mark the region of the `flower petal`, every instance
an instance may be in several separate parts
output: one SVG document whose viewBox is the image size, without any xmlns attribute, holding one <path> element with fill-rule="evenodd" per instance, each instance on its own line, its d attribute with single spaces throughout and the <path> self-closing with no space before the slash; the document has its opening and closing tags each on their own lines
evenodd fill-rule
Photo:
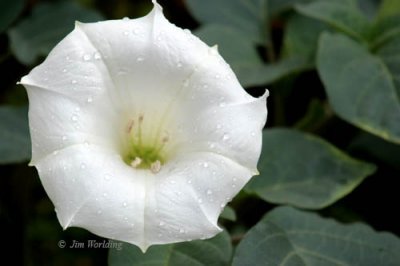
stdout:
<svg viewBox="0 0 400 266">
<path fill-rule="evenodd" d="M 135 170 L 125 164 L 118 154 L 111 153 L 94 145 L 76 145 L 71 146 L 41 160 L 36 166 L 38 170 L 44 187 L 55 206 L 59 220 L 64 228 L 71 226 L 81 226 L 98 235 L 109 238 L 122 240 L 142 247 L 146 240 L 144 229 L 145 219 L 144 215 L 145 205 L 145 181 L 149 174 Z"/>
</svg>

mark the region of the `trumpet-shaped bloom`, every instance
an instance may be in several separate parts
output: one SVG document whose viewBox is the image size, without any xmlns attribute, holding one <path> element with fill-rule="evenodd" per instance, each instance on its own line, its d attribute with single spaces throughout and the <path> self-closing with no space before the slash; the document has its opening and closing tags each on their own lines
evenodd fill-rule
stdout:
<svg viewBox="0 0 400 266">
<path fill-rule="evenodd" d="M 98 235 L 135 244 L 144 250 L 151 245 L 211 237 L 221 230 L 216 223 L 223 208 L 257 171 L 257 164 L 261 147 L 261 132 L 266 119 L 266 96 L 254 99 L 243 90 L 229 66 L 219 54 L 216 48 L 210 48 L 187 30 L 180 29 L 166 20 L 159 5 L 154 1 L 154 8 L 147 16 L 137 19 L 126 19 L 84 24 L 77 23 L 75 29 L 56 46 L 44 62 L 20 80 L 27 90 L 30 103 L 29 119 L 32 142 L 32 164 L 37 168 L 44 187 L 55 206 L 58 219 L 64 228 L 72 226 L 83 227 Z"/>
</svg>

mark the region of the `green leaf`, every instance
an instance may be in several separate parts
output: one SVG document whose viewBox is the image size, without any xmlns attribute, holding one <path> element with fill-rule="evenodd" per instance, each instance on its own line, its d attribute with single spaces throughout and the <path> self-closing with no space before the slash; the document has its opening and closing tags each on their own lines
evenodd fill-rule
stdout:
<svg viewBox="0 0 400 266">
<path fill-rule="evenodd" d="M 273 83 L 292 74 L 307 70 L 312 68 L 312 66 L 305 58 L 299 57 L 288 57 L 281 60 L 275 63 L 259 65 L 241 65 L 233 67 L 241 82 L 243 86 L 259 86 Z"/>
<path fill-rule="evenodd" d="M 228 206 L 225 206 L 224 210 L 223 211 L 220 216 L 220 218 L 221 218 L 231 221 L 236 221 L 236 215 L 235 211 L 232 207 Z"/>
<path fill-rule="evenodd" d="M 165 245 L 152 246 L 144 254 L 138 247 L 125 243 L 123 244 L 121 250 L 114 249 L 110 249 L 108 262 L 110 266 L 137 266 L 146 265 L 159 266 L 192 265 L 194 266 L 199 265 L 229 265 L 232 254 L 232 247 L 229 234 L 224 231 L 213 238 L 206 240 L 201 240 Z"/>
<path fill-rule="evenodd" d="M 302 4 L 310 2 L 314 0 L 269 0 L 268 3 L 268 9 L 270 16 L 274 16 L 289 10 L 293 8 L 296 4 Z"/>
<path fill-rule="evenodd" d="M 279 207 L 270 212 L 254 227 L 248 232 L 238 246 L 233 261 L 233 266 L 250 265 L 320 265 L 397 265 L 400 261 L 400 240 L 391 233 L 378 233 L 368 226 L 360 223 L 347 225 L 339 223 L 331 219 L 323 218 L 316 214 L 297 210 L 289 207 Z"/>
<path fill-rule="evenodd" d="M 242 37 L 240 32 L 233 28 L 226 26 L 215 24 L 210 24 L 199 28 L 193 33 L 196 35 L 210 46 L 218 45 L 218 49 L 221 54 L 226 61 L 230 63 L 232 67 L 236 66 L 245 65 L 261 65 L 262 62 L 255 48 L 255 45 L 251 41 L 247 39 Z"/>
<path fill-rule="evenodd" d="M 349 193 L 362 182 L 365 177 L 371 174 L 375 171 L 375 166 L 353 159 L 327 142 L 314 136 L 297 131 L 288 129 L 271 129 L 264 131 L 262 153 L 259 163 L 259 167 L 260 175 L 253 178 L 246 187 L 246 191 L 254 193 L 263 199 L 269 202 L 281 204 L 288 204 L 302 208 L 319 209 L 328 206 Z"/>
<path fill-rule="evenodd" d="M 18 16 L 21 12 L 24 6 L 25 2 L 24 0 L 15 0 L 9 1 L 3 0 L 1 1 L 0 2 L 0 33 L 2 33 Z"/>
<path fill-rule="evenodd" d="M 27 113 L 27 107 L 0 106 L 0 164 L 16 163 L 26 161 L 30 159 L 31 153 L 31 145 L 30 141 L 28 124 Z"/>
<path fill-rule="evenodd" d="M 400 1 L 398 0 L 383 0 L 380 7 L 378 14 L 378 18 L 390 17 L 391 16 L 396 15 L 400 15 Z"/>
<path fill-rule="evenodd" d="M 55 45 L 73 29 L 75 21 L 89 22 L 103 19 L 97 12 L 85 9 L 72 2 L 57 2 L 53 3 L 38 4 L 34 9 L 31 16 L 22 21 L 14 27 L 9 30 L 8 33 L 11 43 L 11 47 L 15 55 L 20 62 L 27 65 L 32 65 L 40 56 L 46 56 Z"/>
<path fill-rule="evenodd" d="M 268 35 L 267 24 L 268 21 L 267 16 L 267 0 L 221 0 L 217 1 L 211 0 L 187 0 L 186 2 L 190 11 L 197 20 L 202 23 L 209 23 L 223 25 L 233 28 L 239 31 L 242 38 L 251 40 L 252 42 L 256 42 L 260 44 L 265 44 Z"/>
<path fill-rule="evenodd" d="M 316 54 L 319 35 L 328 28 L 324 23 L 316 21 L 307 17 L 298 14 L 294 14 L 296 15 L 291 16 L 287 22 L 283 44 L 284 44 L 284 50 L 285 56 L 291 57 L 292 56 L 300 56 L 304 58 L 313 65 L 315 61 Z"/>
<path fill-rule="evenodd" d="M 356 4 L 352 3 L 355 1 L 317 1 L 312 3 L 303 5 L 297 5 L 296 8 L 297 11 L 304 15 L 324 22 L 340 31 L 345 33 L 354 38 L 360 40 L 364 40 L 368 33 L 370 29 L 370 24 L 366 16 L 358 9 Z"/>
<path fill-rule="evenodd" d="M 323 34 L 320 39 L 317 60 L 317 66 L 319 74 L 325 86 L 329 100 L 334 110 L 340 117 L 353 124 L 367 131 L 390 141 L 400 143 L 400 104 L 399 100 L 400 90 L 400 38 L 395 39 L 381 48 L 378 53 L 381 57 L 371 54 L 365 47 L 343 35 L 337 34 Z"/>
<path fill-rule="evenodd" d="M 246 87 L 251 86 L 256 86 L 269 84 L 293 73 L 310 68 L 310 64 L 305 59 L 292 57 L 284 59 L 274 64 L 264 64 L 260 59 L 256 51 L 254 44 L 242 36 L 241 33 L 234 29 L 226 26 L 212 24 L 201 27 L 194 33 L 209 45 L 218 45 L 218 49 L 223 57 L 231 66 L 242 85 Z"/>
</svg>

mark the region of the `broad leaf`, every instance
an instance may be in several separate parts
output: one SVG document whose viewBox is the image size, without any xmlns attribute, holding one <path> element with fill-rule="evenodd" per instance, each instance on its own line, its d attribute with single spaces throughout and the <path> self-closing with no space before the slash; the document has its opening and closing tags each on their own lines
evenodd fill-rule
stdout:
<svg viewBox="0 0 400 266">
<path fill-rule="evenodd" d="M 292 56 L 302 56 L 313 65 L 315 61 L 315 57 L 316 53 L 319 35 L 325 30 L 329 29 L 324 23 L 316 21 L 307 17 L 297 14 L 295 14 L 289 18 L 286 27 L 284 39 L 284 50 L 285 56 L 291 57 Z"/>
<path fill-rule="evenodd" d="M 220 216 L 220 218 L 221 218 L 231 221 L 236 221 L 236 215 L 235 211 L 232 207 L 228 206 L 225 206 L 224 210 L 223 211 Z"/>
<path fill-rule="evenodd" d="M 246 187 L 246 191 L 256 194 L 266 201 L 281 204 L 288 204 L 302 208 L 317 209 L 322 208 L 331 204 L 351 192 L 367 176 L 373 173 L 376 168 L 372 165 L 356 160 L 352 158 L 325 141 L 314 136 L 293 130 L 285 129 L 272 129 L 264 131 L 262 153 L 259 163 L 259 169 L 260 175 L 253 178 Z"/>
<path fill-rule="evenodd" d="M 267 26 L 268 19 L 267 18 L 267 0 L 221 0 L 217 1 L 211 0 L 187 0 L 186 2 L 190 11 L 197 20 L 202 23 L 208 23 L 224 25 L 237 30 L 241 33 L 241 37 L 261 44 L 265 44 L 268 35 Z"/>
<path fill-rule="evenodd" d="M 114 249 L 110 249 L 108 262 L 110 266 L 136 266 L 147 265 L 158 266 L 191 265 L 195 266 L 198 265 L 229 265 L 232 254 L 232 247 L 229 234 L 224 231 L 211 239 L 205 240 L 200 240 L 166 245 L 152 246 L 144 254 L 138 247 L 125 243 L 123 244 L 121 250 Z"/>
<path fill-rule="evenodd" d="M 293 73 L 301 71 L 310 68 L 310 65 L 305 58 L 298 58 L 292 57 L 284 59 L 273 64 L 264 64 L 260 59 L 255 49 L 255 45 L 241 35 L 241 33 L 234 29 L 224 26 L 212 24 L 202 27 L 196 31 L 196 35 L 210 45 L 218 45 L 218 48 L 221 54 L 231 66 L 243 86 L 256 86 L 270 84 Z"/>
<path fill-rule="evenodd" d="M 331 104 L 335 112 L 341 117 L 351 123 L 363 129 L 393 142 L 400 143 L 400 59 L 399 55 L 400 51 L 400 38 L 395 39 L 381 47 L 378 52 L 380 57 L 370 53 L 367 48 L 343 35 L 335 34 L 323 34 L 320 39 L 317 60 L 317 65 L 319 74 L 324 84 Z"/>
<path fill-rule="evenodd" d="M 316 265 L 397 265 L 400 261 L 400 239 L 389 233 L 378 233 L 366 225 L 360 223 L 347 225 L 339 223 L 331 219 L 323 218 L 315 214 L 297 210 L 289 207 L 279 207 L 270 212 L 254 227 L 249 231 L 237 247 L 233 262 L 233 266 L 246 265 L 305 265 L 309 266 Z"/>
<path fill-rule="evenodd" d="M 15 163 L 26 161 L 30 160 L 31 152 L 31 146 L 29 134 L 27 111 L 27 108 L 23 107 L 1 106 L 0 109 L 0 164 Z"/>
<path fill-rule="evenodd" d="M 24 6 L 25 1 L 23 0 L 15 0 L 9 1 L 3 0 L 1 1 L 0 2 L 0 33 L 2 33 L 17 17 L 21 12 Z"/>
<path fill-rule="evenodd" d="M 103 18 L 99 14 L 93 11 L 85 9 L 72 2 L 58 2 L 51 4 L 40 4 L 35 7 L 31 16 L 27 18 L 8 31 L 11 42 L 11 47 L 15 55 L 20 62 L 27 65 L 33 64 L 41 56 L 46 56 L 55 45 L 68 33 L 73 30 L 75 21 L 90 22 L 101 20 Z"/>
<path fill-rule="evenodd" d="M 330 25 L 338 30 L 343 32 L 359 40 L 363 40 L 368 33 L 370 29 L 370 24 L 366 16 L 358 9 L 356 4 L 351 1 L 317 1 L 309 4 L 299 5 L 296 6 L 296 10 L 302 14 L 321 21 L 326 23 Z"/>
<path fill-rule="evenodd" d="M 389 17 L 395 15 L 400 15 L 400 1 L 398 0 L 382 0 L 381 6 L 379 10 L 378 17 L 380 18 Z"/>
</svg>

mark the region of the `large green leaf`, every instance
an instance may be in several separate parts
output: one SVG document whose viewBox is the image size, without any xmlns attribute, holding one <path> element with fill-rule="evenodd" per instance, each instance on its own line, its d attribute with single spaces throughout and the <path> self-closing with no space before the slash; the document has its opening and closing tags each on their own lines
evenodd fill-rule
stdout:
<svg viewBox="0 0 400 266">
<path fill-rule="evenodd" d="M 400 14 L 400 1 L 398 0 L 382 0 L 381 6 L 379 11 L 378 16 L 380 18 L 387 17 Z"/>
<path fill-rule="evenodd" d="M 287 22 L 284 39 L 283 43 L 285 56 L 291 57 L 292 56 L 302 56 L 313 65 L 315 61 L 315 57 L 317 49 L 318 39 L 321 32 L 329 28 L 323 23 L 307 17 L 298 14 L 294 14 L 296 15 L 291 16 Z"/>
<path fill-rule="evenodd" d="M 157 266 L 194 265 L 192 266 L 201 265 L 229 265 L 232 254 L 232 247 L 229 234 L 224 231 L 211 239 L 205 240 L 201 240 L 165 245 L 153 246 L 145 253 L 135 246 L 124 243 L 121 250 L 114 249 L 110 249 L 108 262 L 110 266 L 135 266 L 148 265 Z"/>
<path fill-rule="evenodd" d="M 361 40 L 365 39 L 370 29 L 370 23 L 367 18 L 358 8 L 354 1 L 318 1 L 308 4 L 296 5 L 296 10 L 302 14 L 310 17 L 324 22 L 330 25 L 338 30 L 343 32 L 354 38 Z"/>
<path fill-rule="evenodd" d="M 268 19 L 267 18 L 267 0 L 221 0 L 217 1 L 211 0 L 187 0 L 186 2 L 190 11 L 197 20 L 202 23 L 208 23 L 224 25 L 237 30 L 241 33 L 241 37 L 261 44 L 265 44 L 268 35 L 267 26 Z"/>
<path fill-rule="evenodd" d="M 293 57 L 287 58 L 272 64 L 264 64 L 261 60 L 256 51 L 255 46 L 249 39 L 243 38 L 240 32 L 232 28 L 221 25 L 211 24 L 202 27 L 195 32 L 195 34 L 208 44 L 211 45 L 218 45 L 218 48 L 221 54 L 224 58 L 231 66 L 243 86 L 256 86 L 269 84 L 293 73 L 310 68 L 310 65 L 306 59 L 299 57 L 297 58 Z"/>
<path fill-rule="evenodd" d="M 331 219 L 322 218 L 315 214 L 297 210 L 289 207 L 279 207 L 270 212 L 254 227 L 249 231 L 237 247 L 233 262 L 234 266 L 250 265 L 254 266 L 263 265 L 305 265 L 309 266 L 326 265 L 369 265 L 373 266 L 382 265 L 388 266 L 400 264 L 400 240 L 392 234 L 376 232 L 368 226 L 360 223 L 347 225 L 341 224 Z"/>
<path fill-rule="evenodd" d="M 283 204 L 288 204 L 302 208 L 319 209 L 331 204 L 349 193 L 367 176 L 374 172 L 375 166 L 353 159 L 327 142 L 314 136 L 297 131 L 288 129 L 271 129 L 264 131 L 262 153 L 259 164 L 260 175 L 253 178 L 246 187 L 246 191 L 256 194 L 268 202 Z"/>
<path fill-rule="evenodd" d="M 85 9 L 72 2 L 67 2 L 61 2 L 40 4 L 35 7 L 31 16 L 27 18 L 8 31 L 11 42 L 11 47 L 18 60 L 24 64 L 29 65 L 34 64 L 38 57 L 47 55 L 54 46 L 68 33 L 73 29 L 75 21 L 89 22 L 103 19 L 97 12 Z"/>
<path fill-rule="evenodd" d="M 0 109 L 0 164 L 14 163 L 26 161 L 30 159 L 31 153 L 31 147 L 29 133 L 27 113 L 27 108 L 23 107 L 1 106 Z"/>
<path fill-rule="evenodd" d="M 297 4 L 301 4 L 308 3 L 315 0 L 269 0 L 268 3 L 268 9 L 270 16 L 274 16 L 291 9 Z"/>
<path fill-rule="evenodd" d="M 15 20 L 22 10 L 24 6 L 25 1 L 23 0 L 15 0 L 9 1 L 5 0 L 1 0 L 0 3 L 0 33 L 1 33 Z"/>
<path fill-rule="evenodd" d="M 363 129 L 388 140 L 400 143 L 400 102 L 399 98 L 400 92 L 400 38 L 394 39 L 380 48 L 378 52 L 379 56 L 374 55 L 369 52 L 367 48 L 347 37 L 339 34 L 323 34 L 320 39 L 317 60 L 317 66 L 319 74 L 324 84 L 331 104 L 335 112 L 344 119 Z"/>
</svg>

